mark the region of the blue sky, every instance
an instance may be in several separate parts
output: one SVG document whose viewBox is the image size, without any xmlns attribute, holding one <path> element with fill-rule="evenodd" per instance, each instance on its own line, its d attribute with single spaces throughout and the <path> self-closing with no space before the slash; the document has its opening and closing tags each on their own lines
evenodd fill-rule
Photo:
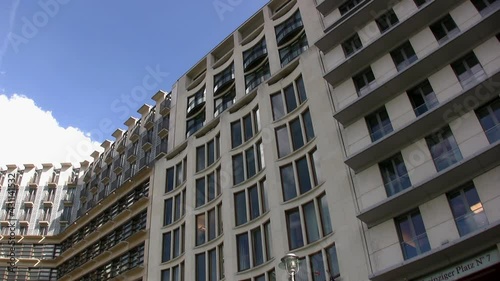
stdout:
<svg viewBox="0 0 500 281">
<path fill-rule="evenodd" d="M 150 83 L 157 87 L 149 92 L 145 98 L 131 106 L 131 114 L 137 115 L 136 110 L 144 103 L 152 103 L 150 97 L 159 89 L 169 90 L 179 77 L 267 2 L 263 0 L 205 0 L 177 1 L 155 0 L 142 1 L 134 0 L 123 1 L 115 0 L 42 0 L 36 1 L 2 0 L 0 4 L 0 94 L 9 97 L 18 94 L 34 101 L 37 107 L 51 114 L 62 128 L 75 127 L 84 132 L 91 132 L 92 139 L 100 142 L 110 136 L 117 127 L 124 127 L 123 122 L 129 117 L 111 110 L 113 103 L 119 102 L 121 96 L 130 95 L 134 87 L 143 85 L 143 78 L 154 69 L 162 74 Z M 111 120 L 111 129 L 104 130 L 99 124 L 104 120 Z M 36 125 L 38 120 L 26 120 Z"/>
</svg>

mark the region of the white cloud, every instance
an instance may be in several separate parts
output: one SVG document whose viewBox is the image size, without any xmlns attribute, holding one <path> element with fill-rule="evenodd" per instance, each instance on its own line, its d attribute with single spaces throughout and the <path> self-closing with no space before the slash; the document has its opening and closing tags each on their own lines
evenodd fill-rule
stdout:
<svg viewBox="0 0 500 281">
<path fill-rule="evenodd" d="M 71 162 L 73 163 L 91 159 L 89 155 L 96 149 L 101 150 L 99 143 L 92 141 L 89 135 L 77 128 L 71 126 L 66 128 L 61 127 L 50 111 L 45 111 L 36 105 L 33 100 L 25 96 L 14 94 L 9 97 L 0 93 L 0 164 L 23 164 L 34 163 L 32 164 Z"/>
</svg>

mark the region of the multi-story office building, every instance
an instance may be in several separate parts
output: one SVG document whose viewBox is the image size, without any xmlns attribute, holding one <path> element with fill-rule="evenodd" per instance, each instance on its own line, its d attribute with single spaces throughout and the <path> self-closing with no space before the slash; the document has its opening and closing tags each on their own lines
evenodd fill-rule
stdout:
<svg viewBox="0 0 500 281">
<path fill-rule="evenodd" d="M 137 112 L 142 116 L 125 121 L 127 128 L 114 131 L 115 140 L 102 143 L 104 151 L 92 153 L 93 163 L 81 162 L 79 171 L 68 165 L 41 165 L 7 166 L 0 196 L 3 210 L 15 203 L 18 270 L 10 275 L 3 266 L 5 280 L 62 280 L 215 280 L 258 281 L 288 280 L 288 274 L 279 265 L 282 256 L 293 251 L 301 263 L 295 280 L 494 280 L 500 273 L 500 157 L 500 40 L 500 0 L 405 0 L 395 1 L 373 0 L 324 1 L 304 0 L 273 0 L 266 5 L 177 80 L 169 93 L 160 91 L 153 96 L 154 104 L 142 106 Z M 53 191 L 54 200 L 45 200 L 39 191 L 34 199 L 25 200 L 32 190 L 31 175 L 39 174 L 43 177 L 35 190 Z M 58 171 L 75 180 L 44 180 Z M 25 219 L 23 208 L 29 207 L 42 218 Z M 2 240 L 4 262 L 10 260 L 6 234 Z M 6 192 L 14 187 L 23 195 L 13 202 Z M 8 187 L 8 174 L 24 176 Z M 54 211 L 45 219 L 49 205 Z"/>
</svg>

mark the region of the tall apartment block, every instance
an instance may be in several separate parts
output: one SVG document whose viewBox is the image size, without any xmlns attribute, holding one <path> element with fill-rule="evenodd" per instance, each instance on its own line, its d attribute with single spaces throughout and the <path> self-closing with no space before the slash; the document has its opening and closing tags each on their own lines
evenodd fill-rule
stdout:
<svg viewBox="0 0 500 281">
<path fill-rule="evenodd" d="M 113 133 L 114 141 L 102 142 L 103 152 L 94 152 L 92 163 L 8 165 L 0 174 L 1 226 L 0 277 L 4 280 L 49 280 L 268 281 L 291 280 L 280 259 L 292 251 L 299 259 L 296 281 L 379 281 L 498 280 L 500 270 L 500 0 L 291 0 L 272 0 L 178 79 L 169 92 L 159 91 L 124 126 Z"/>
</svg>

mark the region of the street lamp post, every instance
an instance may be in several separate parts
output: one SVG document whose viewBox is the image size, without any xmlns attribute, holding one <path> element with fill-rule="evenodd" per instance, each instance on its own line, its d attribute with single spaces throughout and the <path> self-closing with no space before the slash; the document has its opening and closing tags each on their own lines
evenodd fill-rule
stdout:
<svg viewBox="0 0 500 281">
<path fill-rule="evenodd" d="M 279 266 L 281 269 L 285 269 L 290 277 L 291 277 L 291 281 L 295 281 L 295 276 L 299 270 L 299 257 L 293 253 L 287 253 L 281 260 L 281 264 L 280 262 Z"/>
</svg>

